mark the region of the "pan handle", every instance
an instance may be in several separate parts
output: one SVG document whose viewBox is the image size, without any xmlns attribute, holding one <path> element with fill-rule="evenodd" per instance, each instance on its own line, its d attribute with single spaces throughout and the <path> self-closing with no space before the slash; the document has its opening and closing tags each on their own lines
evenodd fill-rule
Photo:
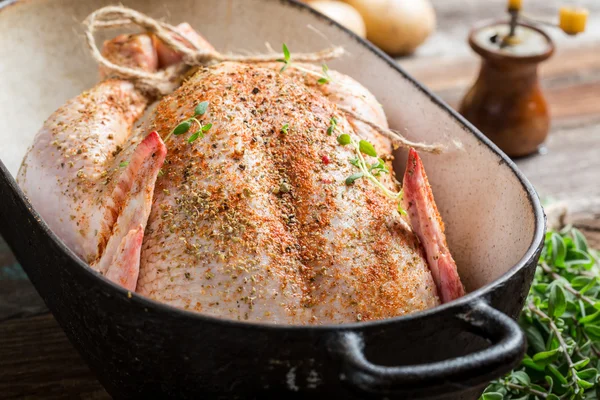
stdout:
<svg viewBox="0 0 600 400">
<path fill-rule="evenodd" d="M 331 337 L 329 343 L 329 350 L 341 360 L 341 373 L 340 378 L 356 389 L 364 392 L 376 394 L 409 395 L 413 399 L 459 391 L 485 383 L 508 371 L 522 359 L 525 351 L 525 341 L 523 333 L 516 322 L 501 312 L 494 309 L 481 299 L 469 305 L 467 311 L 456 316 L 458 320 L 466 324 L 468 330 L 491 342 L 491 346 L 475 353 L 447 360 L 424 364 L 389 367 L 374 364 L 367 359 L 364 352 L 365 345 L 361 334 L 353 331 L 344 331 Z"/>
</svg>

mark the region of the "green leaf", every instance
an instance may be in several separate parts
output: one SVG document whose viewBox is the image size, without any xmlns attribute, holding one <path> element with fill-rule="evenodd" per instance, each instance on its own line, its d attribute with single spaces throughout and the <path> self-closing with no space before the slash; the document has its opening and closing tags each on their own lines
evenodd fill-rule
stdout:
<svg viewBox="0 0 600 400">
<path fill-rule="evenodd" d="M 595 278 L 588 277 L 584 276 L 577 276 L 570 281 L 571 286 L 576 289 L 579 289 L 584 287 L 590 283 L 590 281 L 595 281 Z"/>
<path fill-rule="evenodd" d="M 576 249 L 568 249 L 565 260 L 565 267 L 572 267 L 581 266 L 587 269 L 593 265 L 593 261 L 589 254 L 580 250 Z"/>
<path fill-rule="evenodd" d="M 573 241 L 577 249 L 585 253 L 589 252 L 588 251 L 588 245 L 587 241 L 585 237 L 578 229 L 574 228 L 572 230 Z"/>
<path fill-rule="evenodd" d="M 357 158 L 353 158 L 349 160 L 349 161 L 353 166 L 360 167 L 360 160 Z"/>
<path fill-rule="evenodd" d="M 480 400 L 502 400 L 505 398 L 504 397 L 501 393 L 493 392 L 487 392 L 489 393 L 484 393 L 480 398 Z"/>
<path fill-rule="evenodd" d="M 532 325 L 528 325 L 523 328 L 525 332 L 528 342 L 529 347 L 537 353 L 545 351 L 545 341 L 542 335 L 536 327 Z"/>
<path fill-rule="evenodd" d="M 327 130 L 327 134 L 330 135 L 334 132 L 337 126 L 337 119 L 334 117 L 333 116 L 330 120 L 330 125 Z"/>
<path fill-rule="evenodd" d="M 207 110 L 209 104 L 208 101 L 203 101 L 196 106 L 194 111 L 196 116 L 200 116 L 205 114 Z"/>
<path fill-rule="evenodd" d="M 364 172 L 358 172 L 360 173 L 356 173 L 346 178 L 345 182 L 347 185 L 351 185 L 352 184 L 358 179 L 362 178 L 364 174 L 362 173 Z"/>
<path fill-rule="evenodd" d="M 577 376 L 581 379 L 586 380 L 595 380 L 597 376 L 598 372 L 595 368 L 591 368 L 583 370 L 577 372 Z"/>
<path fill-rule="evenodd" d="M 321 85 L 329 83 L 329 79 L 325 78 L 321 78 L 317 80 L 317 83 Z"/>
<path fill-rule="evenodd" d="M 283 52 L 285 60 L 289 62 L 291 58 L 291 55 L 289 50 L 286 44 L 284 42 L 282 48 L 283 48 Z"/>
<path fill-rule="evenodd" d="M 123 168 L 129 165 L 129 161 L 124 161 L 120 163 L 119 166 L 121 168 Z"/>
<path fill-rule="evenodd" d="M 592 278 L 583 288 L 580 289 L 580 293 L 583 295 L 584 294 L 597 284 L 597 280 L 596 278 Z"/>
<path fill-rule="evenodd" d="M 359 145 L 359 150 L 363 153 L 373 157 L 377 157 L 377 154 L 374 147 L 373 146 L 370 142 L 364 140 L 360 140 Z"/>
<path fill-rule="evenodd" d="M 574 363 L 573 367 L 578 370 L 582 369 L 583 368 L 589 364 L 590 360 L 590 358 L 586 358 L 584 359 L 579 361 L 575 363 Z"/>
<path fill-rule="evenodd" d="M 337 137 L 337 139 L 338 143 L 342 145 L 347 145 L 351 143 L 351 139 L 350 135 L 346 134 L 342 134 Z"/>
<path fill-rule="evenodd" d="M 191 122 L 187 121 L 185 121 L 176 126 L 178 127 L 176 127 L 173 131 L 173 134 L 176 135 L 180 135 L 185 133 L 188 132 L 191 126 Z"/>
<path fill-rule="evenodd" d="M 595 386 L 594 384 L 587 381 L 581 379 L 577 379 L 577 382 L 581 388 L 586 389 L 590 389 L 594 387 Z"/>
<path fill-rule="evenodd" d="M 209 123 L 207 124 L 203 126 L 202 125 L 201 131 L 203 132 L 207 132 L 211 129 L 213 125 L 212 123 Z"/>
<path fill-rule="evenodd" d="M 596 341 L 600 341 L 600 325 L 595 325 L 589 324 L 584 326 L 584 330 L 590 337 Z"/>
<path fill-rule="evenodd" d="M 200 132 L 202 131 L 197 131 L 188 138 L 188 143 L 192 143 L 198 139 L 202 133 Z"/>
<path fill-rule="evenodd" d="M 560 399 L 557 395 L 551 394 L 549 394 L 546 398 L 546 400 L 560 400 Z"/>
<path fill-rule="evenodd" d="M 502 394 L 506 393 L 507 392 L 505 386 L 504 386 L 496 381 L 493 381 L 492 383 L 485 388 L 484 393 L 492 393 L 496 392 Z"/>
<path fill-rule="evenodd" d="M 580 318 L 579 323 L 583 325 L 588 324 L 597 320 L 600 316 L 600 311 L 598 311 L 593 314 L 587 315 L 586 317 Z"/>
<path fill-rule="evenodd" d="M 563 315 L 566 310 L 566 301 L 564 289 L 556 282 L 552 285 L 549 300 L 549 305 L 548 312 L 549 316 L 557 318 Z"/>
<path fill-rule="evenodd" d="M 284 134 L 287 134 L 289 129 L 289 124 L 287 123 L 283 125 L 280 131 Z"/>
<path fill-rule="evenodd" d="M 558 369 L 551 364 L 550 364 L 546 367 L 552 375 L 562 384 L 566 385 L 568 382 L 567 380 Z"/>
<path fill-rule="evenodd" d="M 540 352 L 534 355 L 532 359 L 532 360 L 538 364 L 542 365 L 546 365 L 551 363 L 555 361 L 560 355 L 561 354 L 560 349 L 556 349 L 547 351 Z"/>
<path fill-rule="evenodd" d="M 538 364 L 532 360 L 529 356 L 526 355 L 524 359 L 522 361 L 522 365 L 523 365 L 534 370 L 542 372 L 545 370 L 545 365 Z"/>
<path fill-rule="evenodd" d="M 552 263 L 560 267 L 564 267 L 564 262 L 566 255 L 566 247 L 564 243 L 562 238 L 557 233 L 553 233 L 551 237 L 552 249 Z"/>
<path fill-rule="evenodd" d="M 515 379 L 516 382 L 524 386 L 528 386 L 531 384 L 531 380 L 529 376 L 526 372 L 522 371 L 516 371 L 511 374 L 511 377 Z"/>
<path fill-rule="evenodd" d="M 387 173 L 389 172 L 385 163 L 381 158 L 378 158 L 377 162 L 372 164 L 370 167 L 370 169 L 371 171 L 376 170 L 377 174 L 377 176 L 380 172 Z"/>
</svg>

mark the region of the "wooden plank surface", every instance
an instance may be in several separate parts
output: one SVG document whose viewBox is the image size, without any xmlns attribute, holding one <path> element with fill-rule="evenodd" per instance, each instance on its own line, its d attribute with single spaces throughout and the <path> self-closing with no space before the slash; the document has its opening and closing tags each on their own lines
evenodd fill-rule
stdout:
<svg viewBox="0 0 600 400">
<path fill-rule="evenodd" d="M 592 10 L 589 32 L 574 39 L 566 37 L 559 32 L 552 33 L 558 44 L 557 54 L 541 68 L 542 83 L 546 91 L 553 115 L 553 126 L 545 155 L 519 160 L 518 164 L 536 187 L 542 198 L 549 197 L 566 202 L 570 212 L 567 220 L 583 230 L 592 246 L 600 248 L 600 131 L 600 1 L 582 1 Z M 52 316 L 46 313 L 44 304 L 31 286 L 0 238 L 0 398 L 70 398 L 101 399 L 109 398 L 70 344 Z M 401 65 L 451 105 L 456 106 L 476 75 L 479 61 L 469 48 L 465 40 L 470 27 L 478 21 L 500 16 L 505 0 L 435 0 L 434 5 L 438 14 L 438 32 L 413 56 L 399 60 Z M 562 1 L 556 0 L 525 0 L 526 11 L 545 18 L 553 17 Z"/>
<path fill-rule="evenodd" d="M 68 341 L 63 332 L 50 314 L 40 316 L 11 319 L 0 324 L 0 398 L 6 399 L 27 397 L 32 398 L 58 399 L 71 398 L 96 399 L 105 399 L 109 397 Z"/>
</svg>

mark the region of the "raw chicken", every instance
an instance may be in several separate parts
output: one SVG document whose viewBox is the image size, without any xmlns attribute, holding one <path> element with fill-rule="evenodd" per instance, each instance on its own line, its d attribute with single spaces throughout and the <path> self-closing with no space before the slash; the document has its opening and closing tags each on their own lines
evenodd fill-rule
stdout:
<svg viewBox="0 0 600 400">
<path fill-rule="evenodd" d="M 372 142 L 382 158 L 391 160 L 390 141 L 359 122 L 346 119 L 335 104 L 363 112 L 363 117 L 387 127 L 384 111 L 368 91 L 352 79 L 332 71 L 334 82 L 318 86 L 312 76 L 290 69 L 284 74 L 274 64 L 250 65 L 229 62 L 201 69 L 175 92 L 161 100 L 144 126 L 150 134 L 141 141 L 131 130 L 134 121 L 141 116 L 149 101 L 127 82 L 109 79 L 63 106 L 46 123 L 25 159 L 18 181 L 48 224 L 74 251 L 111 280 L 151 298 L 182 308 L 225 318 L 286 324 L 323 324 L 382 319 L 427 309 L 465 294 L 445 240 L 443 229 L 420 158 L 411 150 L 404 188 L 410 225 L 396 210 L 397 204 L 364 177 L 348 185 L 344 180 L 359 170 L 348 161 L 356 156 L 351 146 L 341 146 L 334 135 L 326 134 L 332 118 L 337 118 L 339 131 Z M 153 70 L 181 60 L 179 55 L 145 35 L 132 38 L 118 38 L 104 47 L 107 53 L 122 64 Z M 197 120 L 185 135 L 173 129 L 196 114 Z M 387 188 L 397 189 L 393 174 L 381 180 Z M 201 102 L 209 104 L 207 113 L 194 113 Z M 182 36 L 195 33 L 188 26 Z M 197 46 L 209 46 L 198 39 Z"/>
<path fill-rule="evenodd" d="M 166 154 L 166 149 L 160 137 L 153 131 L 143 141 L 131 134 L 134 122 L 142 116 L 150 100 L 126 80 L 106 79 L 88 91 L 69 101 L 50 117 L 36 136 L 22 163 L 17 179 L 21 187 L 35 208 L 66 245 L 95 269 L 113 281 L 131 290 L 135 289 L 138 276 L 140 251 L 144 231 L 151 206 L 155 180 Z M 154 39 L 147 35 L 122 35 L 105 44 L 103 53 L 114 62 L 152 72 L 158 69 L 160 58 L 173 60 L 172 52 L 157 53 Z M 189 35 L 189 25 L 183 24 L 180 28 Z M 197 34 L 191 38 L 198 43 L 204 42 Z"/>
</svg>

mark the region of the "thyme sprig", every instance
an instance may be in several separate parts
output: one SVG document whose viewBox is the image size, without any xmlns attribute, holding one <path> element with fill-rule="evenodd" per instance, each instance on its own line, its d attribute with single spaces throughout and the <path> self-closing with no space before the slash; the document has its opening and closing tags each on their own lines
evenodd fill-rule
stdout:
<svg viewBox="0 0 600 400">
<path fill-rule="evenodd" d="M 167 136 L 164 140 L 165 144 L 173 135 L 178 136 L 189 132 L 192 127 L 195 123 L 198 128 L 187 140 L 188 143 L 192 143 L 198 139 L 199 137 L 204 138 L 204 134 L 209 131 L 212 127 L 212 123 L 203 124 L 196 118 L 204 115 L 207 111 L 209 105 L 208 101 L 203 101 L 196 106 L 194 110 L 194 115 L 178 124 Z"/>
<path fill-rule="evenodd" d="M 559 232 L 551 231 L 546 234 L 545 244 L 528 298 L 519 323 L 527 335 L 528 351 L 519 368 L 502 378 L 491 383 L 480 398 L 483 400 L 517 399 L 528 400 L 540 399 L 561 400 L 598 399 L 600 394 L 600 302 L 600 263 L 597 251 L 589 248 L 586 239 L 579 230 L 568 227 Z"/>
<path fill-rule="evenodd" d="M 344 146 L 348 145 L 353 146 L 356 156 L 348 161 L 360 171 L 347 177 L 344 182 L 348 185 L 352 185 L 357 179 L 365 178 L 370 181 L 384 193 L 389 198 L 397 202 L 397 210 L 402 215 L 407 215 L 402 206 L 403 191 L 395 192 L 388 189 L 378 178 L 382 173 L 389 174 L 389 170 L 384 160 L 378 157 L 377 153 L 373 145 L 369 142 L 365 140 L 361 140 L 357 141 L 348 134 L 342 132 L 338 125 L 335 115 L 330 121 L 330 125 L 327 131 L 328 134 L 339 133 L 337 140 L 340 145 Z M 368 162 L 365 156 L 373 157 L 377 162 L 371 163 Z"/>
<path fill-rule="evenodd" d="M 316 72 L 309 69 L 303 67 L 297 64 L 293 64 L 291 54 L 286 44 L 285 43 L 282 45 L 284 58 L 275 60 L 284 64 L 280 70 L 281 74 L 282 73 L 291 66 L 295 69 L 318 78 L 317 83 L 320 84 L 326 84 L 332 81 L 332 79 L 329 73 L 329 68 L 324 62 L 322 65 L 322 75 Z"/>
</svg>

